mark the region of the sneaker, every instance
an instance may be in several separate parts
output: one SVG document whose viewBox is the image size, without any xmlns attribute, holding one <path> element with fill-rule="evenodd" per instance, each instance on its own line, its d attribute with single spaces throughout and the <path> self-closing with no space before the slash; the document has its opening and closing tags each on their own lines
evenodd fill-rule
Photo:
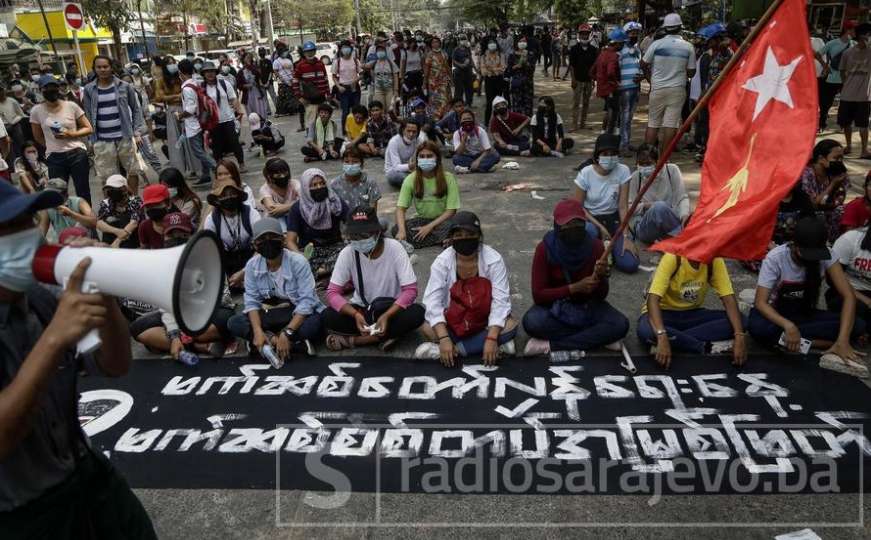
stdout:
<svg viewBox="0 0 871 540">
<path fill-rule="evenodd" d="M 721 341 L 716 341 L 710 342 L 710 349 L 709 354 L 713 355 L 729 353 L 733 351 L 734 347 L 734 340 L 725 340 Z"/>
<path fill-rule="evenodd" d="M 471 171 L 469 167 L 460 166 L 456 166 L 455 165 L 454 170 L 456 174 L 467 174 Z"/>
<path fill-rule="evenodd" d="M 561 152 L 557 151 L 551 151 L 551 156 L 558 158 L 562 158 L 565 157 L 565 154 Z"/>
<path fill-rule="evenodd" d="M 525 151 L 521 151 L 519 155 L 522 157 L 527 157 L 531 156 L 531 151 L 529 150 L 523 150 Z"/>
<path fill-rule="evenodd" d="M 611 351 L 620 352 L 622 351 L 622 341 L 618 340 L 618 341 L 605 345 L 604 344 L 604 348 Z"/>
<path fill-rule="evenodd" d="M 524 356 L 535 356 L 546 355 L 550 353 L 550 345 L 549 341 L 534 338 L 530 338 L 527 342 L 524 351 Z"/>
<path fill-rule="evenodd" d="M 414 352 L 414 358 L 419 359 L 438 360 L 440 357 L 440 350 L 438 344 L 431 342 L 426 342 L 419 345 Z"/>
<path fill-rule="evenodd" d="M 506 148 L 511 151 L 519 151 L 519 147 L 516 145 L 507 145 Z"/>
<path fill-rule="evenodd" d="M 303 354 L 307 356 L 314 356 L 315 352 L 314 348 L 310 341 L 306 339 L 307 340 L 296 341 L 291 344 L 291 354 Z"/>
<path fill-rule="evenodd" d="M 516 349 L 514 339 L 509 341 L 499 346 L 500 353 L 505 356 L 516 356 Z"/>
</svg>

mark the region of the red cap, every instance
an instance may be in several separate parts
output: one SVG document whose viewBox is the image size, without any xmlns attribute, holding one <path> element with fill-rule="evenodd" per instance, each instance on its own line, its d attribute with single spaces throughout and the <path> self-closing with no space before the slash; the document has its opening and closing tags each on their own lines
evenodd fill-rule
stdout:
<svg viewBox="0 0 871 540">
<path fill-rule="evenodd" d="M 169 192 L 167 186 L 160 184 L 153 184 L 145 187 L 143 191 L 143 204 L 148 205 L 161 203 L 169 199 Z"/>
<path fill-rule="evenodd" d="M 584 24 L 579 25 L 578 30 L 580 32 L 592 32 L 592 27 L 588 24 L 584 23 Z"/>
<path fill-rule="evenodd" d="M 858 21 L 854 20 L 849 20 L 844 23 L 844 29 L 846 30 L 850 30 L 854 29 L 859 25 Z"/>
<path fill-rule="evenodd" d="M 192 222 L 188 215 L 181 212 L 175 212 L 167 214 L 161 222 L 164 229 L 164 235 L 175 230 L 180 230 L 190 234 L 193 230 Z"/>
<path fill-rule="evenodd" d="M 82 227 L 76 226 L 72 227 L 69 227 L 63 230 L 58 237 L 58 243 L 62 245 L 66 245 L 69 241 L 75 238 L 88 237 L 88 230 Z"/>
<path fill-rule="evenodd" d="M 562 199 L 556 206 L 553 213 L 555 225 L 562 226 L 574 219 L 579 219 L 587 222 L 586 214 L 580 202 L 574 199 Z"/>
<path fill-rule="evenodd" d="M 33 273 L 36 280 L 42 283 L 54 285 L 59 285 L 56 280 L 54 271 L 55 261 L 59 253 L 63 248 L 63 246 L 54 244 L 44 244 L 37 249 L 32 264 Z"/>
</svg>

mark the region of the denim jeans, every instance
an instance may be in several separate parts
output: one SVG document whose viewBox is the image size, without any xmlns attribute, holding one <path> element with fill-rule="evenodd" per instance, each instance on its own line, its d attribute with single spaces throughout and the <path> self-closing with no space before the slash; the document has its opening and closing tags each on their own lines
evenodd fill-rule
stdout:
<svg viewBox="0 0 871 540">
<path fill-rule="evenodd" d="M 485 152 L 484 155 L 479 164 L 478 171 L 481 172 L 488 172 L 500 161 L 501 157 L 497 151 L 494 149 L 489 152 Z M 473 156 L 466 155 L 454 154 L 452 160 L 454 165 L 457 166 L 470 167 L 474 161 L 478 159 L 482 154 L 478 154 Z"/>
<path fill-rule="evenodd" d="M 661 310 L 662 319 L 671 345 L 675 350 L 703 354 L 707 343 L 715 341 L 725 341 L 733 338 L 734 331 L 725 311 L 711 310 L 701 308 L 683 311 Z M 657 337 L 649 319 L 649 315 L 645 313 L 638 319 L 637 333 L 638 337 L 642 342 L 653 345 L 657 343 Z"/>
<path fill-rule="evenodd" d="M 681 220 L 667 203 L 663 201 L 657 201 L 638 218 L 634 226 L 634 232 L 635 238 L 646 244 L 652 244 L 662 239 L 666 236 L 676 236 L 682 229 Z"/>
<path fill-rule="evenodd" d="M 620 134 L 621 140 L 620 144 L 622 149 L 628 148 L 631 140 L 631 128 L 633 117 L 639 101 L 639 88 L 625 89 L 620 91 Z"/>
<path fill-rule="evenodd" d="M 289 324 L 293 317 L 294 307 L 290 306 L 260 311 L 261 326 L 264 331 L 276 333 L 280 332 Z M 231 317 L 227 323 L 227 328 L 232 335 L 248 341 L 253 341 L 253 330 L 248 314 L 240 313 Z M 322 319 L 319 313 L 314 313 L 305 317 L 303 323 L 296 332 L 296 336 L 301 340 L 315 340 L 320 337 L 322 329 Z"/>
<path fill-rule="evenodd" d="M 623 245 L 624 235 L 614 239 L 612 238 L 613 245 L 612 254 L 615 266 L 618 270 L 624 273 L 631 274 L 637 272 L 640 262 L 639 258 L 629 251 L 623 251 Z M 600 238 L 600 230 L 594 225 L 588 221 L 586 225 L 587 234 L 594 238 Z M 600 216 L 595 216 L 612 234 L 616 230 L 616 226 L 611 226 L 610 221 L 600 219 Z"/>
<path fill-rule="evenodd" d="M 204 135 L 202 131 L 195 136 L 188 139 L 194 158 L 199 160 L 202 166 L 201 175 L 201 179 L 208 182 L 211 178 L 211 174 L 216 168 L 216 163 L 212 156 L 208 153 L 206 151 L 204 147 Z"/>
<path fill-rule="evenodd" d="M 408 176 L 409 172 L 398 172 L 394 171 L 386 174 L 386 179 L 388 184 L 398 189 L 401 188 L 404 179 Z"/>
<path fill-rule="evenodd" d="M 486 329 L 474 335 L 461 339 L 450 332 L 451 339 L 455 343 L 460 356 L 464 357 L 477 356 L 483 353 L 486 338 L 488 334 L 488 330 Z M 514 339 L 517 332 L 517 325 L 511 330 L 506 332 L 504 331 L 498 335 L 497 340 L 499 346 Z"/>
<path fill-rule="evenodd" d="M 535 338 L 549 341 L 551 350 L 591 350 L 617 341 L 625 337 L 629 330 L 630 325 L 628 319 L 624 315 L 604 301 L 594 301 L 587 304 L 590 316 L 585 324 L 579 325 L 569 324 L 554 316 L 549 307 L 534 305 L 524 314 L 523 325 L 528 335 Z"/>
<path fill-rule="evenodd" d="M 338 93 L 339 100 L 341 108 L 341 129 L 344 131 L 346 117 L 350 114 L 351 108 L 360 104 L 361 92 L 359 89 L 355 91 L 346 90 L 345 92 Z M 385 107 L 389 107 L 391 104 L 385 104 Z"/>
<path fill-rule="evenodd" d="M 815 340 L 836 341 L 840 330 L 840 313 L 818 310 L 790 313 L 780 308 L 778 312 L 797 326 L 803 339 Z M 750 312 L 748 328 L 749 333 L 758 341 L 772 347 L 777 344 L 783 329 L 766 318 L 754 308 Z M 851 336 L 854 339 L 866 332 L 866 323 L 861 319 L 856 319 Z"/>
<path fill-rule="evenodd" d="M 509 146 L 517 146 L 517 149 L 509 148 L 494 141 L 493 146 L 501 155 L 512 156 L 518 156 L 521 152 L 530 150 L 531 147 L 529 137 L 521 135 L 507 142 Z"/>
<path fill-rule="evenodd" d="M 84 199 L 87 203 L 93 207 L 91 196 L 89 181 L 89 173 L 90 167 L 87 152 L 83 149 L 76 149 L 63 152 L 53 152 L 47 156 L 46 161 L 48 168 L 49 178 L 60 178 L 68 181 L 71 177 L 75 189 L 76 195 Z"/>
</svg>

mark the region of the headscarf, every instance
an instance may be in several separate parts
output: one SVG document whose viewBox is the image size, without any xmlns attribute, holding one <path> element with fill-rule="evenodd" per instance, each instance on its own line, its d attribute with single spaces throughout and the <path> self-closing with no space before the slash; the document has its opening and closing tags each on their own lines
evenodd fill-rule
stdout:
<svg viewBox="0 0 871 540">
<path fill-rule="evenodd" d="M 332 216 L 339 216 L 342 211 L 342 202 L 336 193 L 327 185 L 328 195 L 327 199 L 321 202 L 317 202 L 312 199 L 310 191 L 311 183 L 314 177 L 319 176 L 326 180 L 326 173 L 319 168 L 310 168 L 303 172 L 300 179 L 301 187 L 299 197 L 300 210 L 304 221 L 312 228 L 318 230 L 329 230 L 332 226 Z"/>
<path fill-rule="evenodd" d="M 576 271 L 592 256 L 593 240 L 588 234 L 585 239 L 584 243 L 579 247 L 573 248 L 566 245 L 560 240 L 558 234 L 560 229 L 559 225 L 554 224 L 554 229 L 545 234 L 544 241 L 549 261 L 558 265 L 569 273 Z"/>
</svg>

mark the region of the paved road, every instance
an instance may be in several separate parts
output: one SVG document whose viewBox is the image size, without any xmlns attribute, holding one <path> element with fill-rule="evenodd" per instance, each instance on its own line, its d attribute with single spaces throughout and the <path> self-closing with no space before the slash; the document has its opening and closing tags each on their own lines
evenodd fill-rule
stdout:
<svg viewBox="0 0 871 540">
<path fill-rule="evenodd" d="M 583 538 L 765 538 L 803 528 L 797 523 L 808 523 L 823 538 L 871 538 L 868 527 L 823 527 L 824 522 L 858 522 L 868 503 L 861 504 L 855 495 L 827 496 L 671 496 L 656 502 L 637 496 L 488 496 L 383 495 L 378 506 L 374 494 L 353 494 L 342 508 L 327 512 L 317 511 L 306 503 L 313 494 L 296 491 L 279 492 L 242 490 L 138 490 L 162 538 L 286 538 L 447 537 L 465 538 L 469 536 L 550 538 L 567 536 Z M 565 159 L 543 158 L 519 158 L 520 170 L 459 177 L 463 207 L 477 212 L 483 223 L 485 241 L 503 254 L 511 271 L 512 302 L 518 317 L 532 304 L 529 287 L 531 257 L 536 244 L 550 227 L 553 204 L 573 192 L 574 167 L 590 155 L 597 130 L 575 134 L 576 151 Z M 634 325 L 626 344 L 635 352 L 643 350 L 634 338 L 635 321 L 650 272 L 642 271 L 633 276 L 613 274 L 610 301 L 629 316 Z M 277 120 L 289 140 L 283 157 L 290 162 L 295 179 L 306 167 L 298 150 L 302 143 L 296 117 Z M 397 193 L 383 181 L 383 161 L 371 160 L 364 166 L 369 175 L 378 179 L 385 194 L 378 208 L 391 221 Z M 568 119 L 569 82 L 554 83 L 548 80 L 537 84 L 537 95 L 553 94 L 563 118 Z M 681 166 L 693 201 L 698 195 L 700 173 L 690 154 L 677 154 L 673 160 Z M 260 171 L 264 160 L 249 153 L 245 181 L 256 191 L 263 181 Z M 496 187 L 502 183 L 531 182 L 545 187 L 537 192 L 544 200 L 534 199 L 528 191 L 505 193 Z M 415 268 L 422 290 L 437 250 L 422 250 Z M 852 159 L 846 161 L 853 176 L 852 196 L 859 195 L 867 163 Z M 755 278 L 732 264 L 732 275 L 736 291 L 754 286 Z M 293 527 L 277 526 L 277 522 L 346 523 L 338 528 Z M 646 117 L 646 96 L 639 111 L 632 141 L 640 142 Z M 393 355 L 410 356 L 416 343 L 408 342 L 394 350 Z M 332 177 L 341 171 L 339 161 L 319 165 Z M 602 102 L 594 100 L 592 126 L 600 123 Z M 728 523 L 706 527 L 681 525 L 701 522 Z M 755 523 L 781 523 L 771 528 L 747 527 Z M 642 265 L 653 267 L 649 254 L 644 255 Z M 371 526 L 378 515 L 381 527 Z M 478 110 L 484 98 L 475 98 Z M 586 525 L 566 527 L 566 522 Z M 477 523 L 474 529 L 462 523 Z M 410 521 L 419 525 L 399 526 Z"/>
</svg>

